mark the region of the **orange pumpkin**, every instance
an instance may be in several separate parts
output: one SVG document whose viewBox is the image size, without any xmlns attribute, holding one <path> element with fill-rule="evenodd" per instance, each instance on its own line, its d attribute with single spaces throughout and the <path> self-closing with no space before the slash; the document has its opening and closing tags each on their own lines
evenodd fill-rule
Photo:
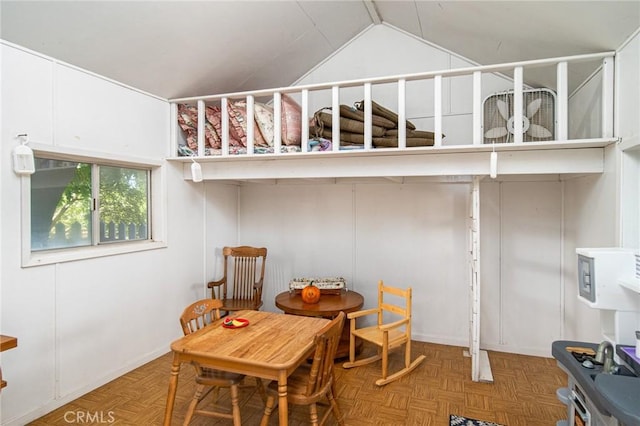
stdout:
<svg viewBox="0 0 640 426">
<path fill-rule="evenodd" d="M 310 284 L 302 289 L 301 293 L 301 297 L 304 303 L 311 304 L 319 303 L 318 302 L 320 298 L 320 289 L 312 284 Z"/>
</svg>

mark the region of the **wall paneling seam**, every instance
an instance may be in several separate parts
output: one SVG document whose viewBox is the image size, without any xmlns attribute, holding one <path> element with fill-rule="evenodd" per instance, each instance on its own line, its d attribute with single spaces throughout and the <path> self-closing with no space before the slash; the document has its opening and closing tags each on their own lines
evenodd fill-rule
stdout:
<svg viewBox="0 0 640 426">
<path fill-rule="evenodd" d="M 560 206 L 561 210 L 560 215 L 560 244 L 559 257 L 560 266 L 559 264 L 560 288 L 560 334 L 559 338 L 564 340 L 565 332 L 566 311 L 565 302 L 565 285 L 566 287 L 564 271 L 565 263 L 564 259 L 565 253 L 565 180 L 560 180 Z"/>
<path fill-rule="evenodd" d="M 498 241 L 498 266 L 499 264 L 498 273 L 499 302 L 498 311 L 499 335 L 499 340 L 500 345 L 505 345 L 504 334 L 504 293 L 502 276 L 503 260 L 503 213 L 503 182 L 498 182 L 498 210 L 499 218 Z"/>
</svg>

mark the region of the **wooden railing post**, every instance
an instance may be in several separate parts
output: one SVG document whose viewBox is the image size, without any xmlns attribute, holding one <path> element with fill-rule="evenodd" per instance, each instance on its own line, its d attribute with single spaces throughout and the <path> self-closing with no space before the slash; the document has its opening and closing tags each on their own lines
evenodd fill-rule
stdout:
<svg viewBox="0 0 640 426">
<path fill-rule="evenodd" d="M 513 123 L 514 143 L 519 144 L 523 143 L 523 71 L 523 66 L 518 66 L 514 68 L 514 94 Z"/>
<path fill-rule="evenodd" d="M 205 152 L 205 122 L 206 118 L 205 109 L 206 108 L 204 100 L 197 100 L 197 115 L 198 119 L 197 126 L 197 139 L 198 149 L 197 156 L 203 156 Z"/>
<path fill-rule="evenodd" d="M 482 89 L 481 85 L 482 75 L 480 71 L 475 71 L 473 74 L 473 87 L 472 89 L 473 93 L 472 122 L 473 134 L 472 141 L 473 145 L 480 145 L 483 143 L 482 122 Z"/>
<path fill-rule="evenodd" d="M 557 63 L 557 82 L 556 105 L 556 132 L 555 139 L 561 141 L 566 141 L 568 138 L 568 65 L 566 61 Z"/>
<path fill-rule="evenodd" d="M 434 139 L 434 146 L 439 148 L 442 144 L 442 75 L 436 75 L 434 78 L 434 129 L 435 136 Z"/>
<path fill-rule="evenodd" d="M 273 95 L 274 136 L 274 153 L 280 153 L 282 144 L 282 100 L 280 92 L 274 92 Z"/>
<path fill-rule="evenodd" d="M 406 148 L 406 79 L 398 79 L 398 148 L 402 149 Z"/>
<path fill-rule="evenodd" d="M 254 154 L 255 142 L 255 129 L 254 122 L 255 124 L 254 116 L 255 118 L 254 109 L 254 96 L 250 95 L 247 95 L 246 100 L 246 112 L 245 119 L 247 132 L 246 133 L 246 142 L 247 154 Z"/>
<path fill-rule="evenodd" d="M 222 136 L 221 134 L 222 142 L 222 155 L 225 156 L 229 155 L 229 121 L 228 100 L 227 96 L 221 99 L 221 126 Z"/>
<path fill-rule="evenodd" d="M 372 83 L 365 83 L 364 86 L 364 127 L 364 149 L 367 150 L 371 149 L 373 147 L 372 142 Z"/>
<path fill-rule="evenodd" d="M 309 107 L 308 102 L 309 96 L 309 92 L 306 88 L 301 91 L 301 118 L 302 116 L 301 125 L 301 148 L 302 152 L 308 152 L 309 146 L 309 125 L 308 121 L 305 117 L 309 117 Z"/>
<path fill-rule="evenodd" d="M 602 138 L 610 138 L 614 136 L 614 58 L 610 56 L 603 59 L 602 70 Z"/>
<path fill-rule="evenodd" d="M 340 151 L 340 113 L 339 109 L 340 105 L 339 86 L 335 85 L 332 88 L 332 151 Z"/>
</svg>

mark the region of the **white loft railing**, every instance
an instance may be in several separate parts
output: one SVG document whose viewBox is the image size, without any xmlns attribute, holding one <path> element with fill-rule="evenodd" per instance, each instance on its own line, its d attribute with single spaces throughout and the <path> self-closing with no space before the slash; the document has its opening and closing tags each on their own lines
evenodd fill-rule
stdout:
<svg viewBox="0 0 640 426">
<path fill-rule="evenodd" d="M 309 91 L 331 90 L 332 122 L 332 151 L 340 151 L 340 88 L 362 87 L 364 99 L 364 150 L 372 150 L 372 85 L 393 83 L 397 85 L 398 147 L 390 149 L 402 150 L 406 148 L 406 85 L 408 81 L 433 80 L 434 134 L 434 148 L 442 147 L 443 119 L 443 77 L 472 76 L 472 146 L 483 144 L 482 125 L 482 74 L 513 72 L 514 124 L 514 133 L 513 145 L 523 144 L 523 77 L 525 69 L 547 66 L 555 66 L 557 70 L 556 93 L 556 126 L 555 141 L 560 142 L 568 141 L 568 64 L 602 59 L 602 105 L 601 118 L 602 130 L 601 139 L 614 138 L 614 62 L 615 52 L 598 53 L 534 60 L 410 74 L 307 85 L 205 96 L 171 99 L 172 146 L 177 149 L 179 128 L 177 124 L 178 104 L 185 103 L 196 104 L 198 109 L 198 157 L 205 156 L 205 110 L 207 102 L 219 102 L 221 107 L 222 157 L 229 156 L 229 116 L 227 105 L 231 99 L 246 99 L 247 117 L 253 117 L 256 97 L 271 97 L 273 102 L 274 118 L 274 155 L 280 155 L 282 145 L 281 130 L 281 110 L 282 94 L 300 93 L 302 122 L 301 135 L 301 152 L 308 152 L 309 126 Z M 254 120 L 247 120 L 247 155 L 255 154 L 254 137 L 256 130 Z"/>
</svg>

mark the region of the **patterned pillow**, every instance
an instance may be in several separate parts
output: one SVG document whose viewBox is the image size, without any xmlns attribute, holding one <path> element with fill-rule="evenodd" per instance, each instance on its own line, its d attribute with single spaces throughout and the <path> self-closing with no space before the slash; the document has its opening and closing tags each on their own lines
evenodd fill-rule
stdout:
<svg viewBox="0 0 640 426">
<path fill-rule="evenodd" d="M 301 145 L 301 128 L 302 124 L 301 111 L 301 107 L 296 102 L 296 101 L 286 94 L 282 94 L 281 110 L 282 120 L 282 143 L 285 145 Z"/>
<path fill-rule="evenodd" d="M 283 145 L 301 146 L 301 107 L 289 96 L 282 93 L 281 112 L 281 137 Z M 266 147 L 272 147 L 274 143 L 273 110 L 270 106 L 260 103 L 254 103 L 254 119 L 256 124 L 254 134 L 255 146 Z M 227 103 L 229 117 L 229 142 L 230 146 L 246 147 L 246 101 L 241 100 Z M 205 110 L 205 145 L 215 149 L 221 149 L 222 131 L 222 112 L 219 106 L 207 106 Z M 181 104 L 178 108 L 178 122 L 185 135 L 188 147 L 193 150 L 197 150 L 198 111 L 196 106 Z"/>
<path fill-rule="evenodd" d="M 198 150 L 197 141 L 198 116 L 197 107 L 185 104 L 178 105 L 178 121 L 179 125 L 185 134 L 188 147 L 193 150 Z M 205 121 L 205 148 L 207 145 L 213 148 L 219 147 L 220 139 L 218 133 L 208 118 Z M 206 107 L 206 115 L 209 114 L 212 107 Z"/>
<path fill-rule="evenodd" d="M 273 110 L 270 106 L 260 103 L 255 103 L 254 108 L 255 121 L 263 138 L 266 142 L 267 146 L 272 147 L 274 142 L 274 121 Z"/>
<path fill-rule="evenodd" d="M 234 129 L 241 144 L 241 145 L 246 147 L 247 138 L 246 137 L 247 128 L 246 105 L 246 101 L 242 100 L 231 103 L 228 103 L 229 118 L 231 126 L 229 127 Z M 267 146 L 267 144 L 259 130 L 259 126 L 254 126 L 254 142 L 255 146 Z M 255 111 L 254 116 L 255 118 Z"/>
</svg>

